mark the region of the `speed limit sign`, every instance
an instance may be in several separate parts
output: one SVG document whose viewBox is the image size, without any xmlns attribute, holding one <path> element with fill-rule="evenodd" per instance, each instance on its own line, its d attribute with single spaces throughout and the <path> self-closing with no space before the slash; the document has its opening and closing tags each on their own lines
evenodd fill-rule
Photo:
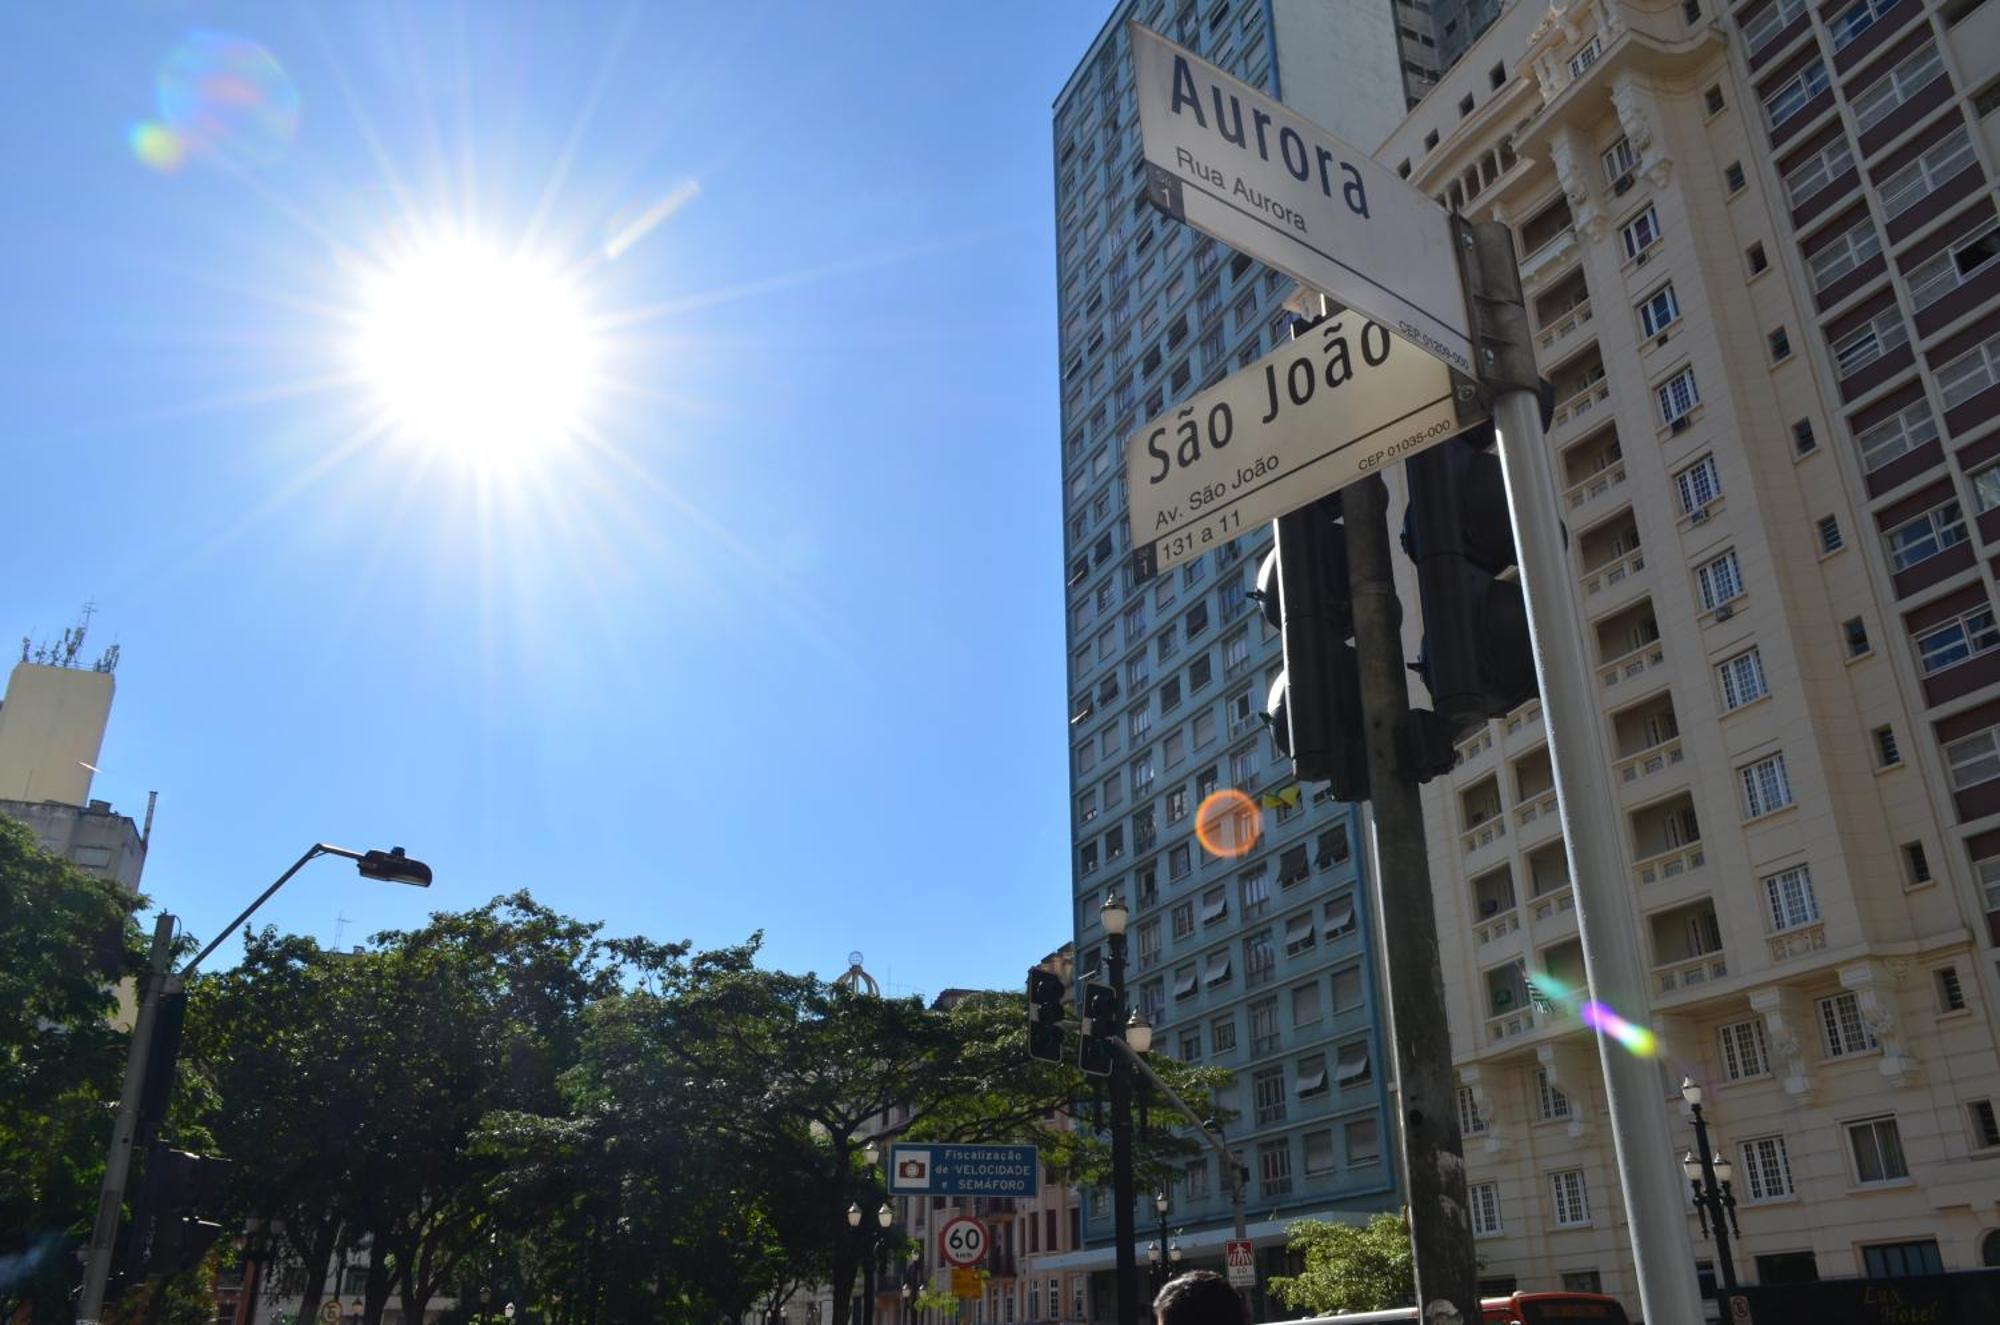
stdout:
<svg viewBox="0 0 2000 1325">
<path fill-rule="evenodd" d="M 984 1257 L 989 1241 L 983 1225 L 974 1218 L 959 1216 L 946 1221 L 939 1229 L 940 1253 L 945 1262 L 953 1266 L 970 1267 L 978 1264 Z"/>
</svg>

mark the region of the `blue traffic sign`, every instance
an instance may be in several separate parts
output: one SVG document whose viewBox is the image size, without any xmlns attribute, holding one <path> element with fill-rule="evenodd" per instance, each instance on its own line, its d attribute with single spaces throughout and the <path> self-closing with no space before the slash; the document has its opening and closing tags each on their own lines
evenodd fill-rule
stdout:
<svg viewBox="0 0 2000 1325">
<path fill-rule="evenodd" d="M 894 1194 L 969 1195 L 1003 1197 L 1034 1197 L 1038 1193 L 1039 1174 L 1037 1149 L 1028 1145 L 898 1144 L 891 1146 L 888 1188 Z"/>
</svg>

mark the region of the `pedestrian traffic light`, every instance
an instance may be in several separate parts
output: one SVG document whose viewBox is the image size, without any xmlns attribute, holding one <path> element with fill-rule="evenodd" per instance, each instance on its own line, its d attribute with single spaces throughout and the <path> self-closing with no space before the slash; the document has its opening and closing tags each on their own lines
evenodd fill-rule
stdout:
<svg viewBox="0 0 2000 1325">
<path fill-rule="evenodd" d="M 1346 547 L 1338 492 L 1280 517 L 1274 524 L 1274 545 L 1259 570 L 1257 592 L 1267 621 L 1281 631 L 1284 667 L 1267 696 L 1266 717 L 1278 752 L 1291 758 L 1299 781 L 1327 781 L 1336 800 L 1354 801 L 1368 798 L 1368 780 L 1355 649 L 1347 642 L 1353 631 Z"/>
<path fill-rule="evenodd" d="M 1031 968 L 1028 973 L 1027 993 L 1029 1005 L 1029 1057 L 1056 1064 L 1064 1058 L 1064 1033 L 1062 1028 L 1068 993 L 1066 982 L 1057 974 L 1041 968 Z"/>
<path fill-rule="evenodd" d="M 1110 985 L 1087 981 L 1082 988 L 1083 1033 L 1079 1039 L 1079 1068 L 1089 1076 L 1108 1076 L 1111 1072 L 1115 1052 L 1110 1043 L 1121 1035 L 1120 1000 L 1116 990 Z"/>
<path fill-rule="evenodd" d="M 1519 582 L 1505 487 L 1490 423 L 1409 458 L 1407 468 L 1410 497 L 1402 537 L 1403 548 L 1415 561 L 1425 634 L 1417 665 L 1449 741 L 1537 696 L 1537 684 L 1525 606 Z"/>
<path fill-rule="evenodd" d="M 171 1275 L 195 1267 L 224 1230 L 213 1218 L 218 1214 L 229 1161 L 173 1149 L 162 1142 L 151 1146 L 135 1205 L 128 1249 L 128 1278 L 134 1280 Z"/>
</svg>

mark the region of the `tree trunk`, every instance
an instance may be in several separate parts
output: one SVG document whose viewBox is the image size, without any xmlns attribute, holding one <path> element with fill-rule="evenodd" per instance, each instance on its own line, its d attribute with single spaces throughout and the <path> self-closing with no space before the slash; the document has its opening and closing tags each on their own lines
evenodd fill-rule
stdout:
<svg viewBox="0 0 2000 1325">
<path fill-rule="evenodd" d="M 303 1273 L 301 1303 L 295 1325 L 312 1325 L 324 1296 L 331 1262 L 338 1247 L 341 1224 L 337 1217 L 325 1217 L 314 1221 L 297 1249 L 303 1261 Z M 340 1286 L 337 1282 L 333 1285 L 333 1295 L 338 1297 Z"/>
<path fill-rule="evenodd" d="M 384 1238 L 377 1234 L 370 1241 L 362 1325 L 379 1325 L 391 1291 L 392 1285 L 387 1263 L 387 1249 Z M 311 1322 L 300 1321 L 297 1325 L 312 1325 Z"/>
</svg>

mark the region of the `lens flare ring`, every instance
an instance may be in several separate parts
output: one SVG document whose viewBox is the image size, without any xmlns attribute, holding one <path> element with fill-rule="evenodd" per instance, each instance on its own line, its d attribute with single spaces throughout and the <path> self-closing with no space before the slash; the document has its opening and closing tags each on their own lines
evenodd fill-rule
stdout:
<svg viewBox="0 0 2000 1325">
<path fill-rule="evenodd" d="M 1262 816 L 1256 802 L 1246 794 L 1231 787 L 1212 792 L 1201 802 L 1195 815 L 1195 835 L 1201 847 L 1211 855 L 1222 858 L 1238 858 L 1253 850 L 1262 834 Z"/>
</svg>

